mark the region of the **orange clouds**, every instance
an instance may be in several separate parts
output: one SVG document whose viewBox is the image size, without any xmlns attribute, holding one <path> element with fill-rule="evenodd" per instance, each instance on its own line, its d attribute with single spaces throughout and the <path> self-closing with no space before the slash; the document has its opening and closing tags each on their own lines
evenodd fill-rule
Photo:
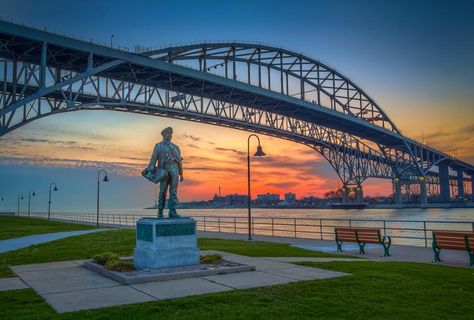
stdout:
<svg viewBox="0 0 474 320">
<path fill-rule="evenodd" d="M 179 120 L 131 114 L 96 111 L 60 115 L 36 121 L 5 136 L 0 139 L 0 155 L 3 164 L 26 164 L 40 166 L 56 166 L 78 168 L 105 168 L 111 173 L 128 176 L 139 176 L 142 169 L 147 165 L 154 144 L 161 140 L 160 130 L 167 126 L 172 126 L 175 132 L 173 141 L 180 146 L 184 160 L 185 181 L 180 186 L 181 201 L 209 199 L 218 191 L 219 185 L 223 194 L 236 193 L 245 194 L 247 190 L 247 132 Z M 282 194 L 288 192 L 295 192 L 298 197 L 309 196 L 322 196 L 329 191 L 341 187 L 341 182 L 327 161 L 315 151 L 303 145 L 271 137 L 260 135 L 261 142 L 267 157 L 252 157 L 251 163 L 252 179 L 252 195 L 269 192 Z M 472 143 L 472 126 L 460 128 L 444 128 L 439 134 L 425 131 L 425 137 L 440 145 L 449 145 L 449 138 L 460 137 L 467 143 Z M 369 195 L 387 195 L 391 193 L 390 180 L 372 179 L 364 184 L 364 194 Z M 256 151 L 257 142 L 252 139 L 250 149 L 252 154 Z M 473 148 L 466 148 L 468 157 Z M 151 183 L 149 189 L 154 187 Z"/>
</svg>

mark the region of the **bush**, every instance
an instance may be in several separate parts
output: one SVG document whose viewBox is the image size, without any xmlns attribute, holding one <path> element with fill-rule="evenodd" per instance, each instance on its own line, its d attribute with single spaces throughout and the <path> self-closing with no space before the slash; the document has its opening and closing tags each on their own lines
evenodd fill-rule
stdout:
<svg viewBox="0 0 474 320">
<path fill-rule="evenodd" d="M 114 261 L 109 261 L 105 266 L 108 270 L 120 272 L 125 272 L 134 271 L 135 269 L 133 264 L 131 261 L 117 260 L 112 260 Z"/>
<path fill-rule="evenodd" d="M 117 261 L 119 260 L 119 256 L 118 255 L 111 252 L 104 252 L 99 254 L 98 254 L 93 257 L 94 262 L 101 265 L 105 266 L 108 263 L 113 261 Z"/>
<path fill-rule="evenodd" d="M 200 259 L 200 263 L 205 264 L 217 264 L 223 261 L 223 256 L 219 254 L 210 254 L 212 255 L 201 256 Z"/>
</svg>

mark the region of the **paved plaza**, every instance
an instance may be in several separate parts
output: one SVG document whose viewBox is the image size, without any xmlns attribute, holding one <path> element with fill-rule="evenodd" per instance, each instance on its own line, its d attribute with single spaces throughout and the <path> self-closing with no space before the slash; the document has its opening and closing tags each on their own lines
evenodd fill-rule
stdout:
<svg viewBox="0 0 474 320">
<path fill-rule="evenodd" d="M 134 285 L 123 285 L 118 282 L 102 276 L 83 267 L 83 260 L 57 262 L 14 266 L 10 267 L 19 277 L 13 278 L 0 279 L 0 291 L 20 289 L 31 287 L 40 295 L 59 313 L 152 301 L 170 299 L 203 294 L 284 284 L 299 281 L 338 278 L 349 274 L 296 265 L 286 261 L 281 261 L 274 258 L 256 258 L 216 251 L 202 251 L 203 254 L 222 253 L 224 260 L 256 266 L 256 271 L 216 275 L 175 280 L 151 282 Z M 309 260 L 300 257 L 298 261 Z"/>
</svg>

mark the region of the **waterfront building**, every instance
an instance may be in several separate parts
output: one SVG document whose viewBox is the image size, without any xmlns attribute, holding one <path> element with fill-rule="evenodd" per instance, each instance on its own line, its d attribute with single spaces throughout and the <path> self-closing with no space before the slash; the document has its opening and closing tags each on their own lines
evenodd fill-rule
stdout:
<svg viewBox="0 0 474 320">
<path fill-rule="evenodd" d="M 289 193 L 284 194 L 284 202 L 288 204 L 291 204 L 296 202 L 296 194 L 291 192 L 287 192 Z"/>
<path fill-rule="evenodd" d="M 215 195 L 212 201 L 214 205 L 225 206 L 241 206 L 246 205 L 248 200 L 247 201 L 248 197 L 247 195 L 234 194 L 230 194 L 230 195 L 221 196 Z"/>
<path fill-rule="evenodd" d="M 257 203 L 260 204 L 278 204 L 280 201 L 280 196 L 279 194 L 267 193 L 265 194 L 258 194 L 256 200 Z"/>
</svg>

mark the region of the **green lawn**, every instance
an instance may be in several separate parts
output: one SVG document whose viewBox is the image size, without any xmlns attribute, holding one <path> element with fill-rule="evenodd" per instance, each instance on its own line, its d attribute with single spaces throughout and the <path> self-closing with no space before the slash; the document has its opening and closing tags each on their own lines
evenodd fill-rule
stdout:
<svg viewBox="0 0 474 320">
<path fill-rule="evenodd" d="M 334 279 L 299 282 L 285 285 L 220 293 L 170 300 L 62 314 L 57 314 L 32 290 L 11 291 L 0 293 L 0 319 L 198 319 L 382 319 L 472 319 L 474 312 L 472 297 L 474 290 L 474 270 L 426 264 L 388 262 L 332 262 L 330 263 L 303 263 L 305 265 L 350 273 L 351 276 Z"/>
<path fill-rule="evenodd" d="M 54 241 L 48 243 L 37 245 L 14 251 L 0 254 L 0 277 L 14 276 L 14 273 L 7 267 L 10 265 L 17 265 L 24 264 L 92 258 L 95 254 L 107 251 L 111 251 L 122 256 L 129 256 L 133 254 L 133 250 L 135 246 L 135 230 L 115 230 L 72 237 Z M 254 256 L 282 256 L 305 257 L 341 257 L 341 255 L 337 255 L 305 250 L 284 244 L 265 242 L 249 242 L 238 240 L 226 240 L 206 238 L 198 240 L 198 245 L 201 250 L 219 250 L 239 254 Z"/>
<path fill-rule="evenodd" d="M 37 234 L 69 231 L 86 230 L 95 228 L 95 226 L 77 224 L 60 222 L 43 220 L 43 219 L 12 216 L 0 216 L 0 240 L 1 240 Z"/>
</svg>

